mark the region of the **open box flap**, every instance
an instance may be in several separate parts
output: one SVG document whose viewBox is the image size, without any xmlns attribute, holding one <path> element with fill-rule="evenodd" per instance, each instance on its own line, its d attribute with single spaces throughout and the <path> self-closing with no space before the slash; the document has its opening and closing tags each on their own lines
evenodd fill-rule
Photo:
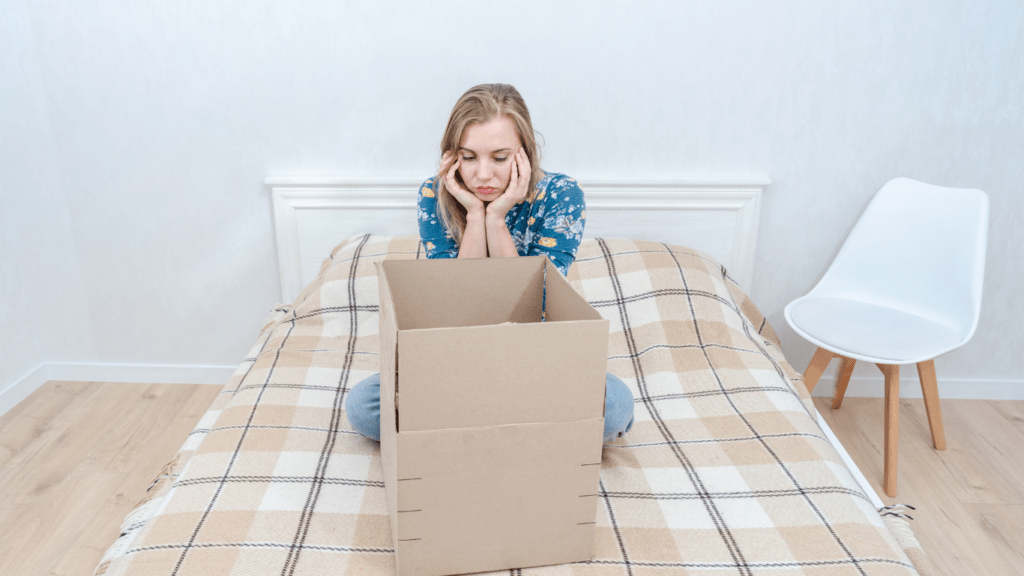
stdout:
<svg viewBox="0 0 1024 576">
<path fill-rule="evenodd" d="M 568 320 L 582 320 L 586 319 L 601 320 L 601 316 L 569 283 L 558 271 L 552 262 L 545 260 L 546 266 L 545 284 L 546 294 L 546 321 L 551 322 L 556 322 Z"/>
<path fill-rule="evenodd" d="M 386 261 L 382 263 L 397 314 L 397 326 L 400 330 L 498 324 L 504 322 L 539 322 L 541 318 L 544 276 L 546 259 L 540 256 L 513 258 L 408 260 Z"/>
</svg>

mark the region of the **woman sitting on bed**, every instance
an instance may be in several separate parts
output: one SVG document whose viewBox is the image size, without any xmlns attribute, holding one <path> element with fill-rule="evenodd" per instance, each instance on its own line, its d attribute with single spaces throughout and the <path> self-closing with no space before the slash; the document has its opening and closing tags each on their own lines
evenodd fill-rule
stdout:
<svg viewBox="0 0 1024 576">
<path fill-rule="evenodd" d="M 438 175 L 426 180 L 419 190 L 418 213 L 421 238 L 428 258 L 471 258 L 546 255 L 565 274 L 572 263 L 582 236 L 586 213 L 583 193 L 574 180 L 562 174 L 545 172 L 538 166 L 538 151 L 528 110 L 520 94 L 513 86 L 505 84 L 484 84 L 472 88 L 462 95 L 452 110 L 441 144 L 442 157 Z M 345 410 L 352 427 L 362 435 L 379 441 L 380 415 L 380 392 L 379 373 L 354 385 L 345 402 Z M 615 375 L 607 374 L 604 442 L 610 442 L 630 429 L 633 423 L 633 398 L 628 388 Z"/>
</svg>

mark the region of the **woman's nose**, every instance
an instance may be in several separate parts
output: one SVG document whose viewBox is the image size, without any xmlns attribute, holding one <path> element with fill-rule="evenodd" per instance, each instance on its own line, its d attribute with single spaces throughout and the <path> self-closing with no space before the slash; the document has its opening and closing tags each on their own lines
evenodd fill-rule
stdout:
<svg viewBox="0 0 1024 576">
<path fill-rule="evenodd" d="M 486 162 L 481 162 L 478 171 L 478 178 L 485 181 L 492 177 L 493 173 L 493 168 L 490 163 Z"/>
</svg>

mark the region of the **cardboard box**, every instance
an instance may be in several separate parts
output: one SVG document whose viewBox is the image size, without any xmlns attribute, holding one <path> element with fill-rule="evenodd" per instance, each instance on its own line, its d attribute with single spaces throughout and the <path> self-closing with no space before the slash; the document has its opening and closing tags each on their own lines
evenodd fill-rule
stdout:
<svg viewBox="0 0 1024 576">
<path fill-rule="evenodd" d="M 604 398 L 609 323 L 578 295 L 546 257 L 385 261 L 377 264 L 381 306 L 381 455 L 393 542 L 400 576 L 434 576 L 573 562 L 592 559 L 603 432 Z M 540 322 L 546 298 L 546 322 Z"/>
</svg>

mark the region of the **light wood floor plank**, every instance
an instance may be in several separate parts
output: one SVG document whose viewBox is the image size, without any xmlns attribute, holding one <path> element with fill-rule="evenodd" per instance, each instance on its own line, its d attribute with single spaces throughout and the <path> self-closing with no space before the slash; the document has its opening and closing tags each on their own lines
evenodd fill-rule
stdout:
<svg viewBox="0 0 1024 576">
<path fill-rule="evenodd" d="M 123 481 L 124 473 L 73 473 L 60 481 L 56 489 L 46 499 L 25 504 L 6 504 L 0 513 L 4 523 L 4 532 L 11 532 L 16 536 L 10 544 L 5 540 L 0 545 L 0 574 L 37 575 L 49 574 L 53 567 L 79 537 L 105 502 L 96 495 L 108 493 Z"/>
<path fill-rule="evenodd" d="M 1024 574 L 1024 505 L 1015 505 L 1011 506 L 987 504 L 968 504 L 967 508 L 973 513 L 976 521 L 1001 550 L 1009 563 L 1017 567 L 1017 574 Z"/>
<path fill-rule="evenodd" d="M 978 500 L 973 503 L 993 503 L 1024 504 L 1024 438 L 1014 441 L 1019 434 L 1015 426 L 1004 418 L 989 402 L 977 400 L 958 400 L 958 409 L 952 412 L 949 419 L 952 426 L 967 439 L 963 444 L 966 448 L 976 455 L 974 459 L 979 461 L 976 473 L 991 478 L 1003 479 L 1017 491 L 1017 500 L 1011 500 L 1008 494 L 1002 499 L 995 501 Z"/>
<path fill-rule="evenodd" d="M 27 407 L 5 421 L 0 443 L 11 448 L 11 456 L 0 469 L 0 575 L 90 575 L 116 537 L 125 516 L 141 500 L 153 479 L 173 456 L 222 387 L 208 386 L 93 383 L 67 383 L 49 382 L 35 392 L 44 396 L 51 392 L 54 399 L 36 398 Z M 30 434 L 17 427 L 30 426 Z"/>
<path fill-rule="evenodd" d="M 153 451 L 162 454 L 159 446 L 154 449 L 154 444 L 169 436 L 177 437 L 181 424 L 176 422 L 186 408 L 195 410 L 194 402 L 204 403 L 198 416 L 193 416 L 190 411 L 186 416 L 196 419 L 202 415 L 212 401 L 211 390 L 214 394 L 222 388 L 218 386 L 201 387 L 164 385 L 156 398 L 147 401 L 153 404 L 142 424 L 134 430 L 132 435 L 115 457 L 108 462 L 105 471 L 129 471 L 135 468 L 148 452 Z M 180 443 L 172 450 L 172 455 L 180 447 Z M 195 422 L 188 425 L 190 431 Z"/>
<path fill-rule="evenodd" d="M 1019 435 L 1021 442 L 1024 442 L 1024 402 L 1016 401 L 1006 401 L 1001 400 L 997 401 L 990 401 L 986 403 L 1015 429 Z"/>
<path fill-rule="evenodd" d="M 56 429 L 65 424 L 76 412 L 80 411 L 90 396 L 101 387 L 101 383 L 81 382 L 49 382 L 35 391 L 0 418 L 0 466 L 15 465 L 27 461 Z"/>
<path fill-rule="evenodd" d="M 0 506 L 4 501 L 2 494 L 6 494 L 6 481 L 14 476 L 20 469 L 13 467 L 0 466 Z"/>
<path fill-rule="evenodd" d="M 120 402 L 109 408 L 110 420 L 104 431 L 90 442 L 87 451 L 83 453 L 73 471 L 78 472 L 93 472 L 104 471 L 114 459 L 130 442 L 132 437 L 145 421 L 153 418 L 160 411 L 152 409 L 154 405 L 161 402 L 166 394 L 166 385 L 141 385 L 121 386 L 124 394 Z"/>
<path fill-rule="evenodd" d="M 96 427 L 99 422 L 92 419 L 96 407 L 117 401 L 116 390 L 100 382 L 90 382 L 78 397 L 66 405 L 62 402 L 54 407 L 60 408 L 60 412 L 54 416 L 39 414 L 37 427 L 28 438 L 29 443 L 25 446 L 37 446 L 38 450 L 31 452 L 25 449 L 19 450 L 8 459 L 5 465 L 14 466 L 25 469 L 30 462 L 40 457 L 44 463 L 49 455 L 60 455 L 59 450 L 77 441 L 76 437 L 80 430 L 87 434 L 97 433 Z M 50 386 L 49 382 L 41 387 L 38 392 Z M 24 413 L 25 417 L 34 418 L 28 413 Z M 56 388 L 63 383 L 54 383 Z M 70 454 L 76 454 L 71 449 Z"/>
<path fill-rule="evenodd" d="M 1004 451 L 1011 449 L 1012 444 L 1006 442 L 1004 450 L 989 441 L 996 434 L 1003 434 L 999 424 L 1005 424 L 997 414 L 985 410 L 985 402 L 977 400 L 950 400 L 956 406 L 944 420 L 947 436 L 952 436 L 956 441 L 948 443 L 945 451 L 933 451 L 966 494 L 959 499 L 963 503 L 1024 504 L 1024 497 L 1018 489 L 1011 473 L 1004 465 L 1009 455 Z M 918 400 L 902 400 L 901 411 L 909 416 L 906 420 L 908 431 L 912 430 L 916 440 L 925 437 L 927 446 L 931 446 L 927 417 L 923 402 Z M 985 416 L 981 418 L 979 412 L 984 412 Z"/>
<path fill-rule="evenodd" d="M 27 413 L 31 413 L 30 418 L 53 416 L 59 411 L 52 406 L 63 403 L 62 398 L 79 394 L 88 389 L 96 390 L 98 383 L 86 382 L 50 381 L 46 390 L 40 387 L 5 413 L 0 416 L 0 434 L 9 431 L 8 425 L 14 420 Z"/>
<path fill-rule="evenodd" d="M 131 412 L 149 385 L 114 383 L 105 383 L 88 399 L 88 409 L 76 411 L 76 416 L 56 425 L 52 431 L 53 437 L 32 457 L 32 467 L 25 466 L 23 472 L 7 483 L 11 491 L 5 495 L 5 500 L 20 504 L 50 498 L 61 484 L 62 479 L 77 470 L 83 459 L 87 458 L 112 428 L 116 429 L 120 421 Z M 10 463 L 17 465 L 18 458 L 14 458 Z"/>
<path fill-rule="evenodd" d="M 936 451 L 932 446 L 925 419 L 923 429 L 913 414 L 924 414 L 923 400 L 901 400 L 900 456 L 898 474 L 898 495 L 894 498 L 887 497 L 881 489 L 882 471 L 884 406 L 880 398 L 847 398 L 840 410 L 832 411 L 830 400 L 826 398 L 815 398 L 815 405 L 885 504 L 903 503 L 917 506 L 911 526 L 926 552 L 943 575 L 1017 575 L 1017 569 L 977 520 L 976 515 L 962 499 L 971 499 L 979 493 L 964 488 L 942 459 L 952 446 L 974 441 L 973 436 L 963 437 L 950 428 L 946 429 L 947 451 Z M 958 400 L 942 400 L 943 412 L 956 413 L 961 407 Z"/>
<path fill-rule="evenodd" d="M 119 455 L 120 462 L 112 462 L 110 467 L 126 471 L 124 479 L 109 496 L 101 509 L 52 570 L 51 576 L 73 576 L 90 573 L 98 565 L 107 549 L 118 537 L 121 525 L 127 514 L 136 507 L 161 469 L 176 453 L 222 387 L 218 386 L 196 386 L 164 385 L 164 391 L 158 396 L 164 400 L 164 404 L 154 404 L 149 411 L 153 422 L 152 429 L 145 434 L 137 434 Z M 82 572 L 87 568 L 90 572 Z"/>
</svg>

